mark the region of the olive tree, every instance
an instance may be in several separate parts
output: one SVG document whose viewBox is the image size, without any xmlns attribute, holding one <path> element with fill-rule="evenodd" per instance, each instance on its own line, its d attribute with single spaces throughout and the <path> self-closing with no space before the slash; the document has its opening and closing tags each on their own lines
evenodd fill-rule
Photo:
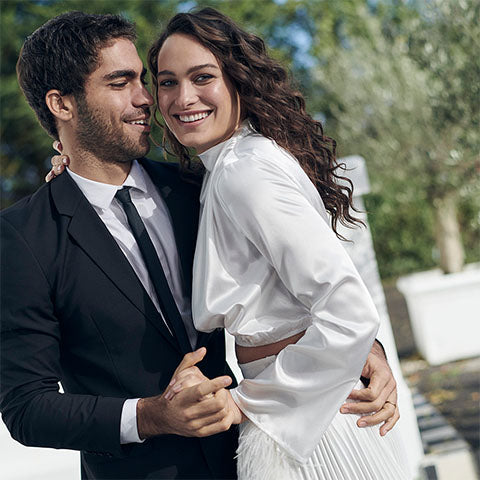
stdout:
<svg viewBox="0 0 480 480">
<path fill-rule="evenodd" d="M 396 29 L 386 29 L 380 18 L 363 9 L 357 11 L 370 34 L 359 37 L 349 37 L 346 45 L 339 46 L 316 72 L 317 81 L 326 92 L 329 103 L 330 129 L 343 145 L 343 153 L 361 153 L 367 160 L 375 191 L 393 189 L 400 203 L 409 201 L 413 198 L 424 198 L 434 220 L 439 265 L 446 272 L 460 271 L 465 260 L 457 214 L 459 204 L 465 197 L 478 208 L 480 183 L 479 87 L 480 69 L 477 50 L 480 44 L 480 5 L 473 0 L 433 0 Z"/>
</svg>

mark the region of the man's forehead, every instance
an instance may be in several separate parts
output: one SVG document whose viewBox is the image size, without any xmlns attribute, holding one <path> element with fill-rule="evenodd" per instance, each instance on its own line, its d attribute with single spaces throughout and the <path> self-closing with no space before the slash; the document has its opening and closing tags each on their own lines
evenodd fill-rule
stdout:
<svg viewBox="0 0 480 480">
<path fill-rule="evenodd" d="M 134 43 L 127 39 L 121 38 L 114 40 L 99 50 L 98 55 L 97 67 L 91 76 L 101 77 L 111 71 L 122 70 L 128 70 L 143 71 L 143 63 L 139 56 Z"/>
</svg>

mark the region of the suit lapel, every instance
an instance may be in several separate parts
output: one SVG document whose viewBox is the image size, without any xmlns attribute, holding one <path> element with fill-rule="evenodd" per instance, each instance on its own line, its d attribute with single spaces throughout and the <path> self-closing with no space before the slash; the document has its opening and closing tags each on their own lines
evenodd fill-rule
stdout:
<svg viewBox="0 0 480 480">
<path fill-rule="evenodd" d="M 102 221 L 69 175 L 65 173 L 53 181 L 51 187 L 53 201 L 60 214 L 72 217 L 67 231 L 75 241 L 120 290 L 156 327 L 170 343 L 179 349 L 179 345 L 169 332 L 156 308 L 139 280 L 130 264 Z"/>
</svg>

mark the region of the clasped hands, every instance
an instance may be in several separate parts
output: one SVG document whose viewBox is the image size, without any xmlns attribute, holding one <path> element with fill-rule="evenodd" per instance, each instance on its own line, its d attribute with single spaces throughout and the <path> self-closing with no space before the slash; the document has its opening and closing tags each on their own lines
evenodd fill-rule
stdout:
<svg viewBox="0 0 480 480">
<path fill-rule="evenodd" d="M 211 380 L 204 376 L 196 364 L 202 360 L 206 353 L 206 348 L 202 347 L 196 351 L 186 354 L 174 373 L 167 389 L 160 395 L 139 400 L 137 404 L 137 425 L 139 436 L 143 439 L 162 434 L 175 434 L 187 437 L 203 437 L 226 431 L 234 424 L 240 424 L 245 418 L 235 403 L 226 387 L 232 383 L 231 377 L 227 376 L 218 377 Z"/>
</svg>

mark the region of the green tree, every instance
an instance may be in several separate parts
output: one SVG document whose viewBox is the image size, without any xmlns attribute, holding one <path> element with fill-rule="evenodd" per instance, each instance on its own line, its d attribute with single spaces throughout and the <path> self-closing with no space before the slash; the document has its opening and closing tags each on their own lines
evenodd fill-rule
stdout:
<svg viewBox="0 0 480 480">
<path fill-rule="evenodd" d="M 477 259 L 480 230 L 475 180 L 478 176 L 478 106 L 478 3 L 473 0 L 434 0 L 427 2 L 388 0 L 198 0 L 1 0 L 0 6 L 1 87 L 0 92 L 0 147 L 2 174 L 0 184 L 2 208 L 33 191 L 43 182 L 52 153 L 51 140 L 40 127 L 18 88 L 15 72 L 15 64 L 24 38 L 53 16 L 68 10 L 80 10 L 93 13 L 121 13 L 137 23 L 139 52 L 144 59 L 149 46 L 164 24 L 177 11 L 208 5 L 217 8 L 233 18 L 247 30 L 262 36 L 273 55 L 290 69 L 307 98 L 307 105 L 312 114 L 326 121 L 326 133 L 338 140 L 340 155 L 361 154 L 367 159 L 374 194 L 366 199 L 382 276 L 390 276 L 433 265 L 432 248 L 435 227 L 447 218 L 454 219 L 457 206 L 468 259 Z M 150 158 L 162 158 L 161 149 L 151 149 Z M 160 141 L 160 132 L 154 130 L 152 136 Z"/>
<path fill-rule="evenodd" d="M 368 33 L 360 36 L 349 36 L 347 44 L 335 47 L 317 70 L 316 81 L 326 93 L 318 107 L 328 113 L 328 128 L 341 143 L 343 152 L 360 154 L 366 157 L 376 196 L 381 193 L 388 204 L 396 204 L 395 214 L 405 211 L 405 207 L 424 206 L 428 212 L 411 211 L 403 228 L 395 230 L 394 235 L 405 240 L 415 250 L 415 242 L 425 236 L 425 231 L 436 238 L 439 264 L 446 273 L 462 269 L 464 256 L 458 219 L 458 207 L 463 204 L 478 205 L 479 198 L 480 138 L 478 130 L 479 110 L 478 81 L 480 70 L 477 52 L 479 44 L 480 26 L 478 22 L 480 5 L 475 1 L 433 0 L 422 10 L 405 14 L 401 22 L 387 10 L 373 14 L 365 8 L 357 10 L 358 17 Z M 414 232 L 407 229 L 419 223 L 411 221 L 414 216 L 425 219 L 424 228 Z M 381 251 L 388 236 L 382 236 L 377 246 Z M 387 208 L 380 202 L 372 202 L 377 209 Z M 424 263 L 429 264 L 423 249 Z"/>
</svg>

